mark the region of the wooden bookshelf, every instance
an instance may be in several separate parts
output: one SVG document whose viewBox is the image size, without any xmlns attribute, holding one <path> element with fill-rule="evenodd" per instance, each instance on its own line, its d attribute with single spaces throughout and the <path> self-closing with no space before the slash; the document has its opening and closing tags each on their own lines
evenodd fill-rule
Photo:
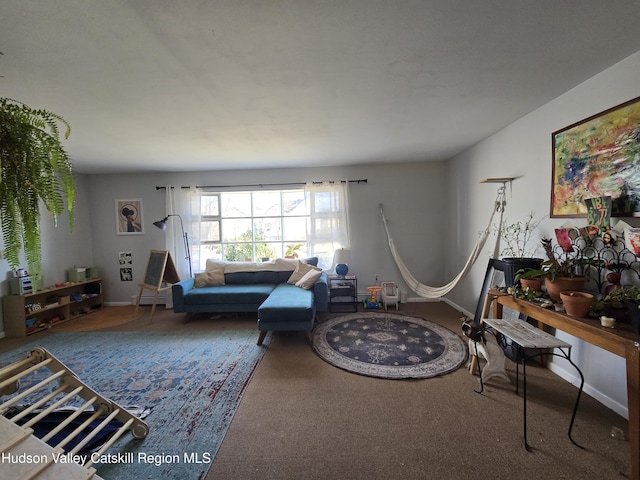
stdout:
<svg viewBox="0 0 640 480">
<path fill-rule="evenodd" d="M 7 337 L 23 337 L 48 328 L 53 324 L 61 323 L 96 310 L 103 307 L 102 278 L 94 278 L 79 282 L 68 283 L 60 287 L 44 289 L 36 292 L 19 295 L 10 295 L 3 297 L 2 301 L 4 325 L 4 330 Z"/>
</svg>

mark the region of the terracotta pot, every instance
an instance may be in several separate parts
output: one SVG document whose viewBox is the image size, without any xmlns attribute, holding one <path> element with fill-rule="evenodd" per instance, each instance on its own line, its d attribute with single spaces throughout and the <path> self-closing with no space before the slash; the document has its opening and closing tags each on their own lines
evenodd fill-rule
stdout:
<svg viewBox="0 0 640 480">
<path fill-rule="evenodd" d="M 565 308 L 565 312 L 569 315 L 582 318 L 586 317 L 593 301 L 593 295 L 585 292 L 575 291 L 564 291 L 559 293 Z"/>
<path fill-rule="evenodd" d="M 586 282 L 586 277 L 556 277 L 552 283 L 547 276 L 545 279 L 545 287 L 550 298 L 555 302 L 560 302 L 560 292 L 565 291 L 580 291 L 583 289 Z"/>
<path fill-rule="evenodd" d="M 521 285 L 523 290 L 529 289 L 533 291 L 541 291 L 542 287 L 543 279 L 541 278 L 529 278 L 527 279 L 520 279 L 519 281 Z"/>
</svg>

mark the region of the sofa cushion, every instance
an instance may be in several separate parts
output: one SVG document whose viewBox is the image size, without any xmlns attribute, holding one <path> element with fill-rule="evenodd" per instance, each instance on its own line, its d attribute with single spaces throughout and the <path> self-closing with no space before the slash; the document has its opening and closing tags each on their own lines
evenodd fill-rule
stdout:
<svg viewBox="0 0 640 480">
<path fill-rule="evenodd" d="M 225 284 L 241 284 L 245 285 L 269 283 L 274 284 L 278 283 L 278 272 L 264 271 L 258 272 L 243 272 L 225 273 Z M 290 271 L 285 273 L 290 274 Z"/>
<path fill-rule="evenodd" d="M 188 294 L 184 296 L 184 303 L 188 305 L 229 304 L 260 304 L 266 300 L 275 288 L 274 284 L 233 285 L 225 284 L 227 285 L 204 287 L 191 289 Z"/>
<path fill-rule="evenodd" d="M 271 323 L 302 323 L 306 326 L 313 323 L 315 312 L 314 296 L 312 291 L 299 288 L 294 285 L 284 283 L 277 286 L 265 301 L 258 309 L 259 327 L 262 330 L 270 330 L 266 327 Z"/>
</svg>

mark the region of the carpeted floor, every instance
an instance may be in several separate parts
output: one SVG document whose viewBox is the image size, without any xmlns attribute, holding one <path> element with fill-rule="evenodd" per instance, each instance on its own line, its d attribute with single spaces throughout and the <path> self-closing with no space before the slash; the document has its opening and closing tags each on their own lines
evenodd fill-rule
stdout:
<svg viewBox="0 0 640 480">
<path fill-rule="evenodd" d="M 612 426 L 628 431 L 627 421 L 587 395 L 583 395 L 574 428 L 574 438 L 587 448 L 583 451 L 571 444 L 566 434 L 577 389 L 550 371 L 539 367 L 528 368 L 529 389 L 528 402 L 529 440 L 533 448 L 530 454 L 522 448 L 522 398 L 515 395 L 514 387 L 498 380 L 487 383 L 482 396 L 473 391 L 480 383 L 464 367 L 445 376 L 420 380 L 386 380 L 348 373 L 332 366 L 317 357 L 302 333 L 275 333 L 245 392 L 220 448 L 206 476 L 206 480 L 352 479 L 520 479 L 623 479 L 629 477 L 629 443 L 611 437 Z M 255 328 L 255 316 L 196 317 L 185 323 L 185 316 L 158 309 L 151 323 L 146 315 L 132 322 L 108 330 L 131 331 L 189 331 Z M 401 313 L 423 317 L 460 333 L 459 313 L 443 303 L 401 304 Z M 22 339 L 1 339 L 0 352 L 25 343 Z M 507 360 L 507 371 L 513 382 L 516 378 L 513 363 Z M 336 315 L 322 314 L 322 320 Z M 32 337 L 48 335 L 40 332 Z M 186 480 L 191 477 L 173 477 Z"/>
<path fill-rule="evenodd" d="M 511 480 L 515 479 L 548 480 L 622 479 L 629 476 L 629 443 L 611 438 L 612 426 L 628 431 L 626 420 L 586 395 L 582 398 L 573 437 L 587 448 L 583 451 L 574 446 L 566 436 L 577 389 L 545 368 L 528 367 L 528 436 L 533 448 L 529 454 L 522 447 L 522 397 L 515 394 L 514 386 L 498 380 L 487 383 L 483 395 L 473 392 L 479 386 L 478 379 L 463 368 L 444 376 L 417 380 L 386 380 L 357 375 L 335 368 L 317 357 L 300 334 L 275 334 L 265 356 L 251 382 L 229 430 L 207 476 L 207 480 L 284 480 L 294 478 L 325 480 L 338 479 L 420 479 Z M 443 303 L 401 304 L 401 312 L 424 317 L 460 333 L 460 314 Z M 509 376 L 515 381 L 513 363 L 507 360 Z"/>
</svg>

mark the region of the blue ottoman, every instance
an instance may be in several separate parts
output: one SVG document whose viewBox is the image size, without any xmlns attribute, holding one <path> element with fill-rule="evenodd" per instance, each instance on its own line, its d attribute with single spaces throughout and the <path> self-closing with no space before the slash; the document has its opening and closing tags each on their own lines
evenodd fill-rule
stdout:
<svg viewBox="0 0 640 480">
<path fill-rule="evenodd" d="M 309 332 L 313 329 L 316 311 L 313 291 L 304 289 L 287 283 L 280 283 L 258 309 L 258 328 L 261 333 L 257 344 L 261 345 L 268 331 L 304 331 Z"/>
</svg>

